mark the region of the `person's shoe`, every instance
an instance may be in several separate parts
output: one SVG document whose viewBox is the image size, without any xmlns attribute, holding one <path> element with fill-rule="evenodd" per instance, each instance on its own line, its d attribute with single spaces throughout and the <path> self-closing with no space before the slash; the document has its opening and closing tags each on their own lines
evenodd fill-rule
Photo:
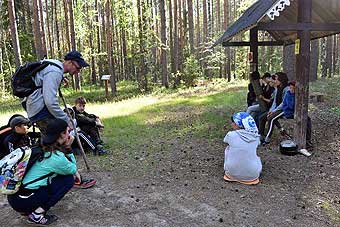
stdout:
<svg viewBox="0 0 340 227">
<path fill-rule="evenodd" d="M 28 215 L 27 223 L 31 225 L 38 226 L 44 226 L 49 225 L 59 219 L 58 218 L 56 215 L 49 215 L 45 213 L 41 214 L 36 214 L 32 213 Z"/>
<path fill-rule="evenodd" d="M 263 140 L 262 142 L 261 140 L 261 145 L 264 146 L 270 143 L 269 141 Z"/>
<path fill-rule="evenodd" d="M 106 149 L 105 151 L 102 145 L 100 144 L 99 143 L 96 147 L 96 149 L 94 153 L 96 156 L 96 154 L 100 155 L 104 155 L 108 153 L 107 152 Z"/>
<path fill-rule="evenodd" d="M 94 179 L 81 179 L 81 181 L 75 181 L 73 188 L 74 186 L 74 188 L 85 189 L 89 188 L 95 185 L 96 184 L 96 180 Z"/>
<path fill-rule="evenodd" d="M 247 185 L 255 185 L 259 183 L 260 182 L 259 179 L 260 178 L 258 178 L 254 180 L 248 181 L 243 180 L 239 180 L 233 179 L 230 175 L 229 177 L 226 173 L 224 176 L 224 180 L 228 182 L 236 182 Z"/>
<path fill-rule="evenodd" d="M 313 147 L 313 143 L 312 145 L 311 141 L 306 141 L 306 149 L 312 149 Z"/>
</svg>

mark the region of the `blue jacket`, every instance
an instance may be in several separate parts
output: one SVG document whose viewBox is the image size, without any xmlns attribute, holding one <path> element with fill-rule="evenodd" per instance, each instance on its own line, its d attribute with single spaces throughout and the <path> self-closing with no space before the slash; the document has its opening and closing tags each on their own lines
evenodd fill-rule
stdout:
<svg viewBox="0 0 340 227">
<path fill-rule="evenodd" d="M 292 94 L 289 90 L 288 90 L 284 98 L 283 102 L 282 109 L 284 113 L 284 115 L 287 119 L 291 119 L 294 118 L 295 104 L 295 93 Z"/>
</svg>

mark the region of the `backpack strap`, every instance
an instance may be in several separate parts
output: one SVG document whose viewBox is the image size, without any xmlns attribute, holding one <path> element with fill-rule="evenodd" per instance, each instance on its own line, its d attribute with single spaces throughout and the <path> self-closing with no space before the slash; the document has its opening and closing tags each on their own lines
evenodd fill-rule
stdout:
<svg viewBox="0 0 340 227">
<path fill-rule="evenodd" d="M 52 65 L 57 67 L 57 68 L 61 69 L 63 68 L 59 65 L 53 62 L 49 61 L 43 61 L 44 64 L 45 62 L 49 64 L 47 65 Z"/>
<path fill-rule="evenodd" d="M 51 172 L 51 173 L 41 176 L 25 184 L 20 185 L 24 188 L 28 185 L 36 182 L 41 180 L 45 178 L 47 178 L 53 175 L 54 173 L 55 172 Z"/>
</svg>

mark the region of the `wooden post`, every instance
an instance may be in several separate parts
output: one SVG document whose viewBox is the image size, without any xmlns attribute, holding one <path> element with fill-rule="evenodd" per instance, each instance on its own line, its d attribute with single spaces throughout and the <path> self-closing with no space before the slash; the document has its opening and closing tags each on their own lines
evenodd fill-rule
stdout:
<svg viewBox="0 0 340 227">
<path fill-rule="evenodd" d="M 109 97 L 108 84 L 109 79 L 110 81 L 111 75 L 103 75 L 101 78 L 102 81 L 104 81 L 105 89 L 105 93 L 107 99 Z"/>
<path fill-rule="evenodd" d="M 249 55 L 250 71 L 250 76 L 254 71 L 258 71 L 258 32 L 257 28 L 252 28 L 250 31 L 250 51 Z M 260 105 L 261 110 L 262 112 L 266 111 L 266 104 L 263 100 L 258 97 L 263 94 L 262 89 L 260 85 L 259 79 L 254 80 L 254 78 L 249 77 L 250 81 L 251 82 L 258 100 Z"/>
<path fill-rule="evenodd" d="M 306 140 L 308 109 L 309 78 L 310 66 L 310 30 L 299 30 L 298 33 L 299 45 L 299 49 L 296 49 L 297 54 L 296 61 L 296 87 L 295 118 L 296 123 L 295 132 L 295 141 L 299 147 L 299 149 L 306 147 Z M 311 23 L 312 0 L 298 0 L 298 23 Z"/>
</svg>

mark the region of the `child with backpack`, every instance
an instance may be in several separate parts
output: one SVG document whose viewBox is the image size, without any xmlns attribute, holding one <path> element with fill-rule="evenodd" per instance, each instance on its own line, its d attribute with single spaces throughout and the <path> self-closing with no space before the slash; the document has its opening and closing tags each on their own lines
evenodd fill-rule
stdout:
<svg viewBox="0 0 340 227">
<path fill-rule="evenodd" d="M 225 172 L 224 176 L 224 180 L 230 182 L 238 182 L 242 184 L 249 185 L 254 185 L 259 183 L 259 177 L 262 170 L 262 166 L 261 159 L 257 155 L 256 151 L 258 146 L 260 143 L 260 137 L 256 124 L 254 120 L 248 113 L 244 112 L 240 112 L 234 114 L 231 118 L 233 131 L 229 131 L 225 137 L 224 142 L 229 144 L 225 150 L 224 170 Z"/>
<path fill-rule="evenodd" d="M 8 202 L 13 209 L 23 215 L 27 215 L 27 222 L 31 224 L 40 225 L 48 225 L 57 220 L 58 216 L 47 214 L 51 207 L 58 203 L 73 186 L 75 181 L 74 176 L 77 172 L 77 167 L 75 158 L 70 147 L 74 139 L 69 134 L 69 128 L 67 123 L 64 120 L 58 119 L 53 120 L 47 125 L 46 132 L 42 138 L 42 149 L 44 152 L 42 157 L 32 165 L 22 180 L 22 186 L 16 194 L 8 195 Z"/>
</svg>

